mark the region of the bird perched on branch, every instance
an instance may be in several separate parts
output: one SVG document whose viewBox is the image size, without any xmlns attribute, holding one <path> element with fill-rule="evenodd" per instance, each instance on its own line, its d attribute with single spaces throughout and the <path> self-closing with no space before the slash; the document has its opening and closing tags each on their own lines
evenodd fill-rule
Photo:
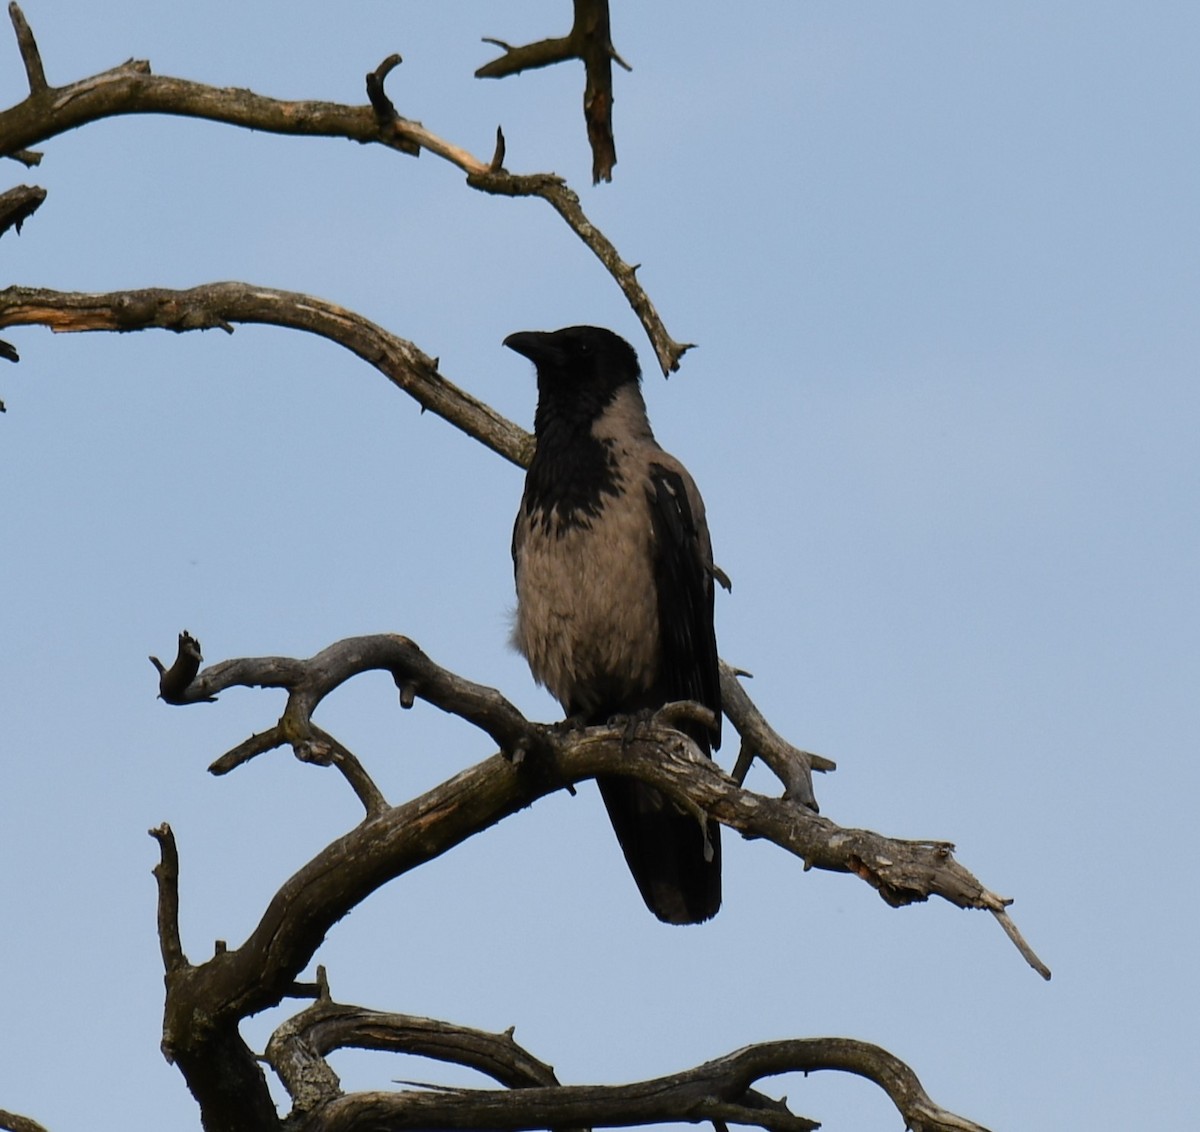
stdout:
<svg viewBox="0 0 1200 1132">
<path fill-rule="evenodd" d="M 514 639 L 536 679 L 557 698 L 570 719 L 588 726 L 656 710 L 670 701 L 693 700 L 713 710 L 714 727 L 687 725 L 686 730 L 706 754 L 719 745 L 721 712 L 713 607 L 715 569 L 702 500 L 688 471 L 654 441 L 640 389 L 640 372 L 634 348 L 610 330 L 579 325 L 552 332 L 520 332 L 505 338 L 504 345 L 532 360 L 537 370 L 536 446 L 514 530 L 513 553 L 518 601 Z M 683 810 L 655 788 L 628 776 L 608 775 L 597 779 L 610 819 L 644 901 L 660 921 L 695 924 L 713 917 L 721 902 L 719 826 Z"/>
</svg>

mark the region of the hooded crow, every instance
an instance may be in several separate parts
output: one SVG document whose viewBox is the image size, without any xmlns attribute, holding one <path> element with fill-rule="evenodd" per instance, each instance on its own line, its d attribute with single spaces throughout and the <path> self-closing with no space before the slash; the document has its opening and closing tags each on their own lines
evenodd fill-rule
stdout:
<svg viewBox="0 0 1200 1132">
<path fill-rule="evenodd" d="M 711 708 L 717 721 L 712 729 L 692 725 L 686 730 L 706 754 L 719 745 L 721 712 L 717 651 L 713 625 L 714 567 L 702 500 L 688 471 L 654 441 L 640 389 L 640 371 L 634 348 L 610 330 L 578 325 L 552 332 L 519 332 L 506 337 L 504 345 L 533 361 L 537 371 L 536 445 L 515 525 L 512 546 L 518 602 L 513 639 L 536 679 L 556 697 L 570 718 L 588 726 L 657 709 L 671 701 L 692 700 Z M 648 908 L 665 923 L 698 923 L 713 917 L 721 903 L 719 825 L 703 825 L 655 788 L 627 776 L 599 776 L 597 782 L 628 865 Z"/>
</svg>

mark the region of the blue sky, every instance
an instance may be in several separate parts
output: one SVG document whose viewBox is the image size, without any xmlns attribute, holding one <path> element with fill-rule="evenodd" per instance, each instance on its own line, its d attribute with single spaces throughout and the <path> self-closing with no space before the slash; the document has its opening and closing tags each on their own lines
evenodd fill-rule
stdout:
<svg viewBox="0 0 1200 1132">
<path fill-rule="evenodd" d="M 388 88 L 401 113 L 485 157 L 502 123 L 512 171 L 557 170 L 640 275 L 675 338 L 700 343 L 666 383 L 618 289 L 544 204 L 479 196 L 445 163 L 342 142 L 276 138 L 165 117 L 107 121 L 50 141 L 38 171 L 10 167 L 5 184 L 41 183 L 50 196 L 19 237 L 0 241 L 5 283 L 95 291 L 231 279 L 309 292 L 359 311 L 441 359 L 442 373 L 528 427 L 535 398 L 529 365 L 499 346 L 510 331 L 588 322 L 611 326 L 639 348 L 658 438 L 689 465 L 706 497 L 718 560 L 735 582 L 717 610 L 722 655 L 756 674 L 751 691 L 779 731 L 840 764 L 816 784 L 824 813 L 844 825 L 956 842 L 961 861 L 1000 894 L 1055 979 L 1033 975 L 990 918 L 937 903 L 894 911 L 857 879 L 809 873 L 773 847 L 726 837 L 726 907 L 710 926 L 670 930 L 644 913 L 593 790 L 548 799 L 380 893 L 336 928 L 320 953 L 337 999 L 515 1033 L 568 1082 L 621 1081 L 673 1071 L 759 1039 L 830 1034 L 873 1040 L 910 1062 L 936 1101 L 992 1128 L 1189 1127 L 1196 1109 L 1195 884 L 1190 875 L 1200 672 L 1198 147 L 1200 12 L 1194 5 L 827 3 L 614 5 L 614 42 L 634 72 L 616 72 L 616 181 L 593 190 L 580 112 L 581 67 L 481 83 L 485 34 L 517 43 L 566 29 L 566 3 L 325 5 L 26 0 L 51 83 L 65 83 L 139 56 L 158 72 L 282 96 L 362 102 L 362 75 L 394 50 L 406 58 Z M 0 480 L 5 487 L 0 674 L 4 787 L 0 800 L 0 1103 L 52 1128 L 199 1127 L 194 1102 L 158 1051 L 161 998 L 148 827 L 170 820 L 180 841 L 185 945 L 195 960 L 244 938 L 277 885 L 358 816 L 341 779 L 277 752 L 222 780 L 204 773 L 212 758 L 276 719 L 278 695 L 244 690 L 183 712 L 158 703 L 147 652 L 167 656 L 186 626 L 208 657 L 308 653 L 356 632 L 395 631 L 544 720 L 557 712 L 506 644 L 513 597 L 508 542 L 522 477 L 330 344 L 278 330 L 240 327 L 235 334 L 54 336 L 40 328 L 6 331 L 23 360 L 0 371 Z M 427 706 L 403 714 L 382 675 L 337 692 L 317 718 L 361 756 L 392 800 L 407 798 L 491 752 L 486 740 Z M 883 1094 L 849 1077 L 770 1082 L 826 1128 L 900 1127 Z M 336 1060 L 348 1089 L 463 1077 L 366 1054 Z M 25 78 L 11 37 L 0 52 L 0 102 L 23 98 Z M 278 1012 L 246 1026 L 260 1043 Z"/>
</svg>

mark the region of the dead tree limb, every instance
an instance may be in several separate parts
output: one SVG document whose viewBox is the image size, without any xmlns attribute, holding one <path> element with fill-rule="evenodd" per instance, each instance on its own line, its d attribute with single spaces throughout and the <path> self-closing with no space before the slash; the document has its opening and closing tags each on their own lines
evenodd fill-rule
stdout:
<svg viewBox="0 0 1200 1132">
<path fill-rule="evenodd" d="M 593 1127 L 705 1120 L 752 1125 L 770 1129 L 811 1130 L 819 1125 L 791 1112 L 785 1100 L 775 1100 L 752 1088 L 762 1078 L 787 1073 L 838 1071 L 859 1075 L 883 1089 L 913 1132 L 987 1132 L 979 1125 L 942 1109 L 929 1098 L 912 1069 L 887 1051 L 868 1043 L 838 1038 L 797 1039 L 756 1044 L 682 1072 L 652 1080 L 616 1086 L 561 1086 L 552 1068 L 515 1043 L 511 1032 L 494 1034 L 435 1020 L 339 1005 L 323 994 L 321 1000 L 277 1029 L 267 1048 L 266 1058 L 285 1083 L 294 1106 L 288 1122 L 302 1132 L 328 1132 L 378 1126 L 397 1127 L 563 1128 L 586 1119 Z M 506 1090 L 438 1089 L 431 1091 L 345 1095 L 325 1056 L 346 1047 L 414 1054 L 476 1069 L 506 1086 Z"/>
<path fill-rule="evenodd" d="M 437 360 L 354 312 L 312 296 L 231 282 L 209 284 L 182 291 L 152 289 L 96 294 L 73 293 L 14 287 L 0 291 L 0 326 L 41 325 L 57 332 L 109 331 L 118 333 L 159 327 L 177 332 L 218 329 L 231 333 L 235 323 L 272 325 L 308 332 L 339 344 L 377 369 L 421 406 L 446 420 L 515 464 L 526 465 L 532 453 L 532 436 L 437 373 Z"/>
<path fill-rule="evenodd" d="M 388 670 L 400 690 L 464 719 L 487 733 L 503 752 L 464 772 L 422 797 L 392 808 L 369 810 L 367 822 L 398 854 L 389 864 L 377 850 L 368 855 L 378 872 L 363 877 L 339 876 L 328 898 L 333 905 L 320 911 L 336 920 L 374 888 L 545 795 L 599 774 L 630 774 L 661 789 L 676 800 L 752 838 L 766 839 L 802 858 L 806 867 L 854 874 L 871 885 L 890 906 L 898 907 L 938 896 L 959 907 L 1003 913 L 1011 902 L 987 889 L 955 859 L 951 842 L 894 839 L 866 830 L 841 827 L 791 797 L 775 798 L 745 790 L 678 732 L 659 722 L 630 736 L 624 727 L 600 727 L 570 732 L 528 720 L 496 690 L 470 682 L 436 664 L 407 637 L 383 634 L 341 640 L 307 660 L 274 657 L 232 659 L 203 669 L 178 703 L 206 701 L 233 686 L 280 687 L 289 691 L 285 712 L 258 753 L 284 744 L 301 747 L 311 739 L 311 716 L 323 699 L 344 682 L 368 670 Z M 362 850 L 337 848 L 334 857 L 353 873 Z M 401 814 L 422 829 L 417 848 L 407 844 Z M 437 831 L 427 828 L 421 814 L 458 815 L 464 824 L 444 819 Z M 230 752 L 209 769 L 221 774 L 246 759 Z M 736 729 L 755 726 L 735 703 L 728 714 Z M 1031 952 L 1022 954 L 1047 978 L 1050 973 Z M 272 920 L 275 947 L 286 933 Z M 324 884 L 332 878 L 327 864 L 317 873 Z M 324 902 L 305 898 L 305 905 Z"/>
<path fill-rule="evenodd" d="M 317 969 L 322 993 L 315 1004 L 277 1028 L 264 1056 L 283 1080 L 294 1105 L 287 1122 L 301 1132 L 372 1127 L 381 1119 L 390 1127 L 566 1128 L 582 1119 L 603 1126 L 710 1120 L 716 1123 L 741 1123 L 772 1129 L 815 1130 L 817 1123 L 791 1112 L 785 1100 L 775 1100 L 752 1088 L 759 1079 L 780 1074 L 837 1071 L 858 1075 L 882 1088 L 913 1132 L 987 1132 L 981 1126 L 944 1110 L 928 1097 L 911 1067 L 876 1045 L 842 1038 L 795 1039 L 756 1044 L 674 1075 L 618 1086 L 561 1086 L 552 1068 L 515 1043 L 512 1030 L 496 1034 L 431 1019 L 337 1004 L 330 999 L 323 969 Z M 437 1088 L 433 1091 L 345 1095 L 325 1055 L 345 1047 L 413 1054 L 478 1070 L 505 1086 L 508 1091 Z"/>
<path fill-rule="evenodd" d="M 785 1101 L 772 1101 L 750 1087 L 761 1078 L 785 1073 L 833 1070 L 853 1073 L 873 1082 L 886 1092 L 912 1132 L 988 1132 L 982 1126 L 942 1109 L 929 1098 L 910 1067 L 880 1047 L 847 1039 L 815 1038 L 764 1043 L 750 1046 L 686 1071 L 642 1082 L 616 1086 L 553 1086 L 509 1091 L 456 1089 L 416 1093 L 362 1093 L 338 1098 L 303 1123 L 303 1132 L 345 1132 L 365 1128 L 456 1128 L 519 1129 L 550 1128 L 590 1121 L 596 1127 L 710 1121 L 717 1125 L 743 1124 L 779 1132 L 809 1132 L 820 1125 L 790 1111 Z"/>
<path fill-rule="evenodd" d="M 613 168 L 617 162 L 612 124 L 612 62 L 615 61 L 628 71 L 632 68 L 615 52 L 611 39 L 609 6 L 607 0 L 574 0 L 574 19 L 572 28 L 566 37 L 551 38 L 516 47 L 492 37 L 483 41 L 500 47 L 505 54 L 476 70 L 476 78 L 500 78 L 574 59 L 584 62 L 586 77 L 583 105 L 588 137 L 593 156 L 593 185 L 602 181 L 611 182 Z"/>
<path fill-rule="evenodd" d="M 231 334 L 236 323 L 272 325 L 311 333 L 335 342 L 376 368 L 396 386 L 413 397 L 422 408 L 436 414 L 518 466 L 527 466 L 533 451 L 532 436 L 438 373 L 438 362 L 409 341 L 392 334 L 353 311 L 309 295 L 236 282 L 210 283 L 182 291 L 158 288 L 90 294 L 11 286 L 0 292 L 0 326 L 41 325 L 59 333 L 96 331 L 123 332 L 157 328 L 180 332 L 219 329 Z"/>
<path fill-rule="evenodd" d="M 185 967 L 187 963 L 183 950 L 179 922 L 179 860 L 177 848 L 172 829 L 166 823 L 149 831 L 160 847 L 160 860 L 154 871 L 158 894 L 157 909 L 157 928 L 164 971 L 169 975 Z"/>
<path fill-rule="evenodd" d="M 292 101 L 273 99 L 242 88 L 218 88 L 191 81 L 152 74 L 149 62 L 132 60 L 104 72 L 61 87 L 38 85 L 30 72 L 31 93 L 25 100 L 0 113 L 0 156 L 20 157 L 31 146 L 83 125 L 106 118 L 132 114 L 165 114 L 203 119 L 243 128 L 293 136 L 339 137 L 365 144 L 379 144 L 409 154 L 427 150 L 463 170 L 471 187 L 494 195 L 539 197 L 547 201 L 613 276 L 645 329 L 665 375 L 675 370 L 689 345 L 678 343 L 668 334 L 652 302 L 636 280 L 636 269 L 625 263 L 607 238 L 587 219 L 576 195 L 559 176 L 548 173 L 521 175 L 508 173 L 494 160 L 485 161 L 426 129 L 420 122 L 400 116 L 382 94 L 383 80 L 399 58 L 393 55 L 368 75 L 369 104 L 352 106 L 314 100 Z M 29 30 L 17 5 L 11 4 L 9 9 L 20 41 L 22 26 Z"/>
<path fill-rule="evenodd" d="M 622 260 L 616 248 L 599 229 L 592 225 L 583 212 L 577 194 L 560 178 L 553 174 L 514 175 L 502 170 L 489 170 L 485 173 L 473 173 L 468 176 L 468 184 L 495 194 L 515 196 L 540 196 L 548 202 L 589 247 L 614 278 L 645 329 L 654 349 L 664 376 L 679 369 L 680 358 L 695 344 L 678 342 L 669 336 L 655 307 L 637 279 L 637 265 L 631 265 Z"/>
<path fill-rule="evenodd" d="M 35 97 L 44 93 L 49 89 L 40 54 L 34 35 L 23 13 L 15 1 L 9 4 L 9 13 L 26 73 L 31 96 Z"/>
</svg>

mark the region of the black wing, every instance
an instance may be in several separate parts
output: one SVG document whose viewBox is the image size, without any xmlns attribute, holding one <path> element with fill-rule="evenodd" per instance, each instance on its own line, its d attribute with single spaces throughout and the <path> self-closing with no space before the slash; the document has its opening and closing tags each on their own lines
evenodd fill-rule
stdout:
<svg viewBox="0 0 1200 1132">
<path fill-rule="evenodd" d="M 710 733 L 693 735 L 703 748 L 720 746 L 721 704 L 717 648 L 713 621 L 714 589 L 710 542 L 702 513 L 696 514 L 683 473 L 659 463 L 651 463 L 648 493 L 655 546 L 654 573 L 658 599 L 662 660 L 659 683 L 663 701 L 694 700 L 713 710 L 717 724 Z"/>
<path fill-rule="evenodd" d="M 688 726 L 684 728 L 706 754 L 719 745 L 721 716 L 718 665 L 713 620 L 713 582 L 709 542 L 701 504 L 686 473 L 664 454 L 664 461 L 650 463 L 646 493 L 654 544 L 653 578 L 658 602 L 661 659 L 657 678 L 643 706 L 657 706 L 675 700 L 694 700 L 714 710 L 716 727 Z M 596 779 L 629 868 L 648 907 L 662 920 L 673 923 L 700 923 L 715 915 L 721 905 L 721 847 L 717 822 L 699 823 L 694 816 L 669 801 L 656 788 L 624 775 L 601 776 Z"/>
</svg>

